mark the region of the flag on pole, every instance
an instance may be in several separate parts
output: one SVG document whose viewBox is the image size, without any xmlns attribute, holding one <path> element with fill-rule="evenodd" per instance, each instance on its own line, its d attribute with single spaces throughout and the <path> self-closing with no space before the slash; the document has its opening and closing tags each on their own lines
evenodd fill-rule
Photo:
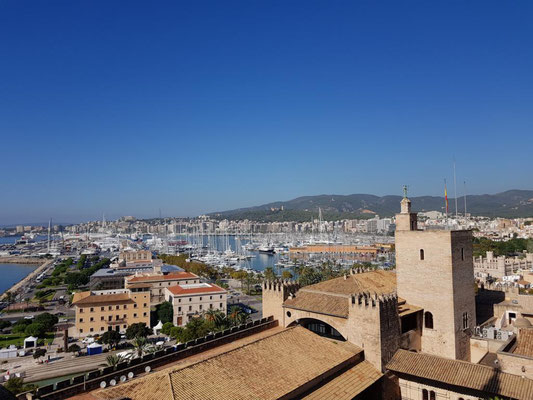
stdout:
<svg viewBox="0 0 533 400">
<path fill-rule="evenodd" d="M 445 187 L 444 192 L 445 202 L 446 214 L 448 214 L 449 208 L 447 192 L 446 179 L 445 182 Z"/>
</svg>

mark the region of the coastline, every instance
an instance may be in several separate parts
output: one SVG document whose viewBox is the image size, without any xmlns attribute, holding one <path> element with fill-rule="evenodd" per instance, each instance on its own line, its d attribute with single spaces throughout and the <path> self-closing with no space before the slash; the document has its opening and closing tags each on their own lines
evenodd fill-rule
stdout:
<svg viewBox="0 0 533 400">
<path fill-rule="evenodd" d="M 24 257 L 10 256 L 8 257 L 0 257 L 0 264 L 4 263 L 7 264 L 22 264 L 31 265 L 40 264 L 47 261 L 49 259 L 45 259 L 36 257 Z"/>
<path fill-rule="evenodd" d="M 39 274 L 55 261 L 55 259 L 48 259 L 50 260 L 45 260 L 45 262 L 30 273 L 25 277 L 13 285 L 8 289 L 7 289 L 0 295 L 0 299 L 4 298 L 7 292 L 11 292 L 14 293 L 20 289 L 24 285 Z M 36 260 L 39 260 L 39 264 L 44 260 L 40 259 L 34 258 L 32 263 L 28 262 L 22 262 L 27 260 L 19 259 L 18 263 L 10 260 L 5 263 L 18 264 L 25 264 L 29 265 L 33 264 L 37 264 Z M 0 262 L 5 262 L 3 257 Z"/>
</svg>

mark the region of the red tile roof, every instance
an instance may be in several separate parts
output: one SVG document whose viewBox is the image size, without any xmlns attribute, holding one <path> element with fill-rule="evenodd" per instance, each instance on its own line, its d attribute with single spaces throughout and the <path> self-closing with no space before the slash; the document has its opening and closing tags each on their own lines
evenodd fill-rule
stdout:
<svg viewBox="0 0 533 400">
<path fill-rule="evenodd" d="M 189 285 L 180 285 L 172 286 L 167 288 L 172 294 L 177 295 L 199 294 L 204 293 L 226 293 L 226 290 L 216 285 L 212 284 L 206 284 L 210 286 L 205 286 L 193 288 L 188 288 Z"/>
<path fill-rule="evenodd" d="M 135 276 L 127 280 L 129 282 L 157 281 L 175 280 L 182 279 L 192 279 L 199 278 L 198 276 L 192 273 L 184 271 L 179 272 L 171 273 L 164 275 L 153 275 L 139 276 Z"/>
</svg>

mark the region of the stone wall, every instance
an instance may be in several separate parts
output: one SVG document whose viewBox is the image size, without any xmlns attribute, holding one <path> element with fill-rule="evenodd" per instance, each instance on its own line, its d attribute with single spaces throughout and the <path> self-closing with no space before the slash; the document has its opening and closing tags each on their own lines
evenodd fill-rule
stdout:
<svg viewBox="0 0 533 400">
<path fill-rule="evenodd" d="M 462 329 L 462 317 L 464 312 L 468 313 L 470 331 L 475 327 L 475 299 L 472 254 L 472 237 L 470 231 L 422 231 L 396 230 L 397 287 L 398 296 L 406 300 L 408 304 L 417 305 L 433 315 L 433 329 L 423 327 L 422 338 L 422 351 L 455 359 L 469 360 L 469 332 Z"/>
</svg>

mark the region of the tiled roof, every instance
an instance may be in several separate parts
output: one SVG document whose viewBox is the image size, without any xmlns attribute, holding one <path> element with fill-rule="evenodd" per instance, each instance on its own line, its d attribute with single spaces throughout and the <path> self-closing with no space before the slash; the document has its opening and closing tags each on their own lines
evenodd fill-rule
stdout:
<svg viewBox="0 0 533 400">
<path fill-rule="evenodd" d="M 202 294 L 200 293 L 226 293 L 226 290 L 216 285 L 212 284 L 206 284 L 205 286 L 197 287 L 186 287 L 189 286 L 194 286 L 192 285 L 179 285 L 171 286 L 167 288 L 172 294 L 177 295 Z"/>
<path fill-rule="evenodd" d="M 533 399 L 533 381 L 520 376 L 504 373 L 494 368 L 482 365 L 421 353 L 415 353 L 403 350 L 398 350 L 386 368 L 394 372 L 413 376 L 482 392 L 487 394 L 504 396 L 516 399 Z"/>
<path fill-rule="evenodd" d="M 134 282 L 155 281 L 178 280 L 181 279 L 194 279 L 199 277 L 193 273 L 182 271 L 184 272 L 178 272 L 166 274 L 157 275 L 135 276 L 129 279 L 128 278 L 128 282 Z"/>
<path fill-rule="evenodd" d="M 515 354 L 529 357 L 533 357 L 533 328 L 524 328 L 519 330 L 519 333 L 517 339 L 517 344 L 515 350 L 512 352 Z"/>
<path fill-rule="evenodd" d="M 296 293 L 294 297 L 286 300 L 283 304 L 284 307 L 337 316 L 347 318 L 349 311 L 350 296 L 358 293 L 367 292 L 380 295 L 385 294 L 390 294 L 396 292 L 396 276 L 394 272 L 379 270 L 375 271 L 354 274 L 329 280 L 302 288 Z"/>
<path fill-rule="evenodd" d="M 128 293 L 118 293 L 120 294 L 98 295 L 93 295 L 85 297 L 77 301 L 73 302 L 73 305 L 79 305 L 102 304 L 131 303 L 135 303 L 130 297 Z"/>
<path fill-rule="evenodd" d="M 396 291 L 396 273 L 389 271 L 378 270 L 374 271 L 347 275 L 346 279 L 343 277 L 332 279 L 302 288 L 301 290 L 309 290 L 348 295 L 364 292 L 375 293 L 379 295 L 392 293 Z"/>
<path fill-rule="evenodd" d="M 363 361 L 322 386 L 303 398 L 306 400 L 350 400 L 362 392 L 382 377 L 381 373 L 367 361 Z"/>
<path fill-rule="evenodd" d="M 134 400 L 180 400 L 209 399 L 236 400 L 277 399 L 293 392 L 311 381 L 325 376 L 344 363 L 354 362 L 358 355 L 301 327 L 294 327 L 196 363 L 155 373 L 148 378 L 140 378 L 118 386 L 98 391 L 95 396 L 104 399 L 114 399 L 124 397 Z"/>
<path fill-rule="evenodd" d="M 347 318 L 349 311 L 349 303 L 350 301 L 348 296 L 341 296 L 331 295 L 324 293 L 320 293 L 308 292 L 300 289 L 292 299 L 290 298 L 283 303 L 283 307 L 302 310 Z"/>
</svg>

